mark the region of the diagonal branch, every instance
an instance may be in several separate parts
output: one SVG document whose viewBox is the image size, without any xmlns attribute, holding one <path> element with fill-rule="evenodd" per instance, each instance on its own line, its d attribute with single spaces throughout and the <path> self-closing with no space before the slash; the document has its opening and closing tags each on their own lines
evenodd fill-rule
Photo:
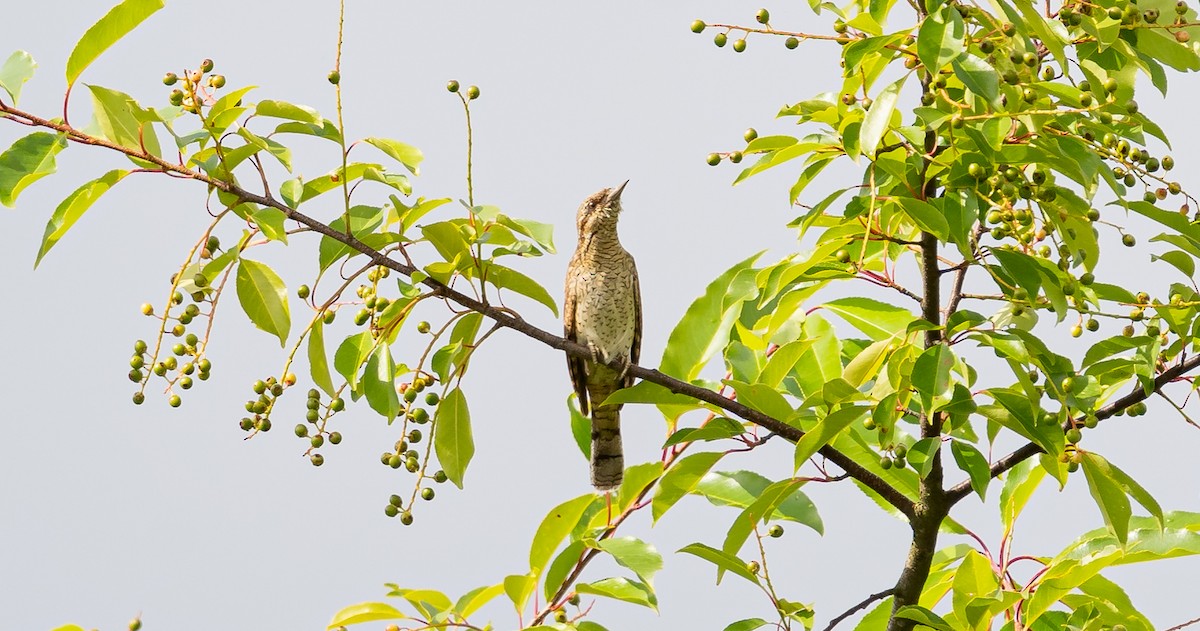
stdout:
<svg viewBox="0 0 1200 631">
<path fill-rule="evenodd" d="M 1200 366 L 1200 354 L 1180 362 L 1161 372 L 1154 380 L 1154 386 L 1149 394 L 1139 386 L 1128 394 L 1112 402 L 1096 412 L 1097 419 L 1103 420 L 1111 417 L 1132 405 L 1145 400 L 1152 394 L 1159 391 L 1168 383 Z M 990 478 L 994 478 L 1011 469 L 1021 462 L 1042 452 L 1040 447 L 1031 442 L 996 460 L 990 467 Z M 947 490 L 946 496 L 951 506 L 971 493 L 970 481 L 966 480 Z"/>
<path fill-rule="evenodd" d="M 0 102 L 0 113 L 13 120 L 57 131 L 73 142 L 107 148 L 153 164 L 165 173 L 199 181 L 236 197 L 241 201 L 278 209 L 291 219 L 320 234 L 335 240 L 366 256 L 372 263 L 411 277 L 418 269 L 411 264 L 393 259 L 367 245 L 352 235 L 337 230 L 269 196 L 252 193 L 237 185 L 162 159 L 139 148 L 125 147 L 102 138 L 86 134 L 64 123 L 48 120 L 16 109 Z M 713 405 L 795 443 L 805 434 L 800 429 L 713 391 L 669 376 L 658 370 L 630 364 L 629 372 L 637 378 L 660 385 L 675 393 L 685 395 Z M 591 359 L 592 355 L 587 347 L 534 326 L 507 310 L 491 306 L 427 276 L 422 282 L 436 295 L 490 318 L 499 325 L 513 330 L 569 355 Z M 881 496 L 884 500 L 910 518 L 914 515 L 914 501 L 883 479 L 831 446 L 825 445 L 819 452 L 854 478 Z M 619 361 L 614 361 L 611 367 L 620 369 Z"/>
</svg>

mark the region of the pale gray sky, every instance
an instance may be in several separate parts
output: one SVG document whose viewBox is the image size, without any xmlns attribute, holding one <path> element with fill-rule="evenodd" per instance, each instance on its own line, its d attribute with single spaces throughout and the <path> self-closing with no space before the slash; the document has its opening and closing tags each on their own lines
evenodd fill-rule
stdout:
<svg viewBox="0 0 1200 631">
<path fill-rule="evenodd" d="M 144 301 L 161 303 L 171 275 L 206 219 L 202 187 L 152 176 L 132 177 L 107 194 L 33 273 L 39 237 L 54 206 L 78 184 L 123 162 L 105 151 L 74 147 L 59 156 L 60 173 L 29 188 L 15 210 L 0 210 L 0 284 L 7 299 L 0 314 L 0 417 L 5 437 L 0 469 L 0 631 L 35 631 L 69 623 L 115 630 L 140 611 L 149 630 L 320 629 L 342 605 L 383 598 L 385 581 L 459 594 L 527 569 L 528 543 L 547 509 L 588 490 L 587 467 L 571 440 L 564 403 L 569 388 L 562 356 L 514 334 L 497 335 L 477 358 L 467 383 L 478 451 L 462 492 L 444 486 L 408 529 L 382 514 L 389 494 L 409 488 L 410 478 L 379 466 L 377 456 L 397 437 L 364 405 L 341 416 L 342 446 L 325 449 L 326 466 L 312 468 L 282 414 L 273 433 L 246 442 L 236 425 L 254 379 L 278 372 L 283 358 L 274 338 L 252 328 L 229 302 L 210 346 L 214 377 L 189 392 L 177 411 L 157 396 L 134 408 L 125 367 L 133 341 L 153 332 L 136 308 Z M 791 133 L 772 119 L 779 106 L 837 85 L 836 49 L 818 42 L 787 52 L 780 41 L 754 37 L 740 56 L 688 31 L 692 19 L 751 23 L 758 3 L 383 2 L 350 2 L 343 69 L 348 134 L 395 137 L 423 148 L 427 157 L 416 191 L 429 197 L 465 195 L 462 111 L 443 86 L 451 77 L 483 89 L 475 108 L 475 197 L 512 215 L 554 223 L 561 255 L 528 261 L 527 271 L 557 295 L 573 239 L 574 209 L 586 195 L 629 178 L 621 237 L 640 265 L 646 317 L 644 363 L 654 364 L 676 319 L 716 274 L 760 248 L 770 247 L 766 261 L 796 248 L 786 193 L 798 170 L 787 166 L 732 189 L 733 169 L 705 166 L 707 152 L 740 148 L 744 128 Z M 257 84 L 252 99 L 274 98 L 307 104 L 333 116 L 333 91 L 325 80 L 335 52 L 337 2 L 172 2 L 87 70 L 82 81 L 128 91 L 147 105 L 167 102 L 160 76 L 212 57 L 231 85 Z M 816 604 L 820 624 L 866 595 L 892 585 L 907 551 L 907 527 L 881 513 L 847 482 L 809 490 L 826 523 L 824 538 L 795 524 L 772 546 L 773 576 L 786 598 Z M 734 578 L 715 588 L 710 564 L 673 551 L 696 540 L 718 546 L 735 513 L 690 497 L 652 529 L 644 514 L 621 530 L 655 544 L 667 564 L 656 580 L 662 614 L 609 600 L 598 602 L 592 617 L 612 629 L 675 628 L 718 629 L 738 618 L 771 615 L 767 599 Z M 1196 432 L 1157 406 L 1149 416 L 1108 423 L 1087 445 L 1131 472 L 1169 509 L 1198 510 Z M 0 21 L 0 57 L 24 48 L 41 64 L 20 104 L 49 117 L 60 111 L 64 62 L 76 38 L 110 6 L 107 0 L 46 0 Z M 1020 523 L 1017 551 L 1049 557 L 1078 534 L 1103 524 L 1080 478 L 1062 493 L 1043 487 Z M 1200 608 L 1180 595 L 1200 572 L 1200 561 L 1188 559 L 1109 572 L 1161 628 L 1200 615 Z M 654 410 L 627 407 L 624 426 L 629 463 L 657 459 L 664 429 Z M 1176 138 L 1181 177 L 1196 163 L 1197 130 L 1184 106 L 1167 106 L 1146 95 L 1139 100 Z M 315 239 L 296 238 L 291 249 L 261 248 L 294 288 L 315 272 Z M 773 444 L 752 457 L 726 458 L 723 469 L 753 468 L 777 479 L 791 474 L 791 451 Z M 997 546 L 996 485 L 986 506 L 969 497 L 959 518 Z M 326 173 L 337 161 L 331 145 L 296 143 L 299 173 Z M 815 30 L 829 27 L 800 3 L 771 7 L 775 24 Z M 1120 282 L 1143 282 L 1148 255 L 1143 251 L 1110 267 Z M 1176 76 L 1172 104 L 1191 102 L 1199 95 L 1193 78 Z M 502 598 L 489 610 L 501 630 L 516 623 Z M 544 308 L 527 306 L 527 318 L 552 331 L 559 326 Z M 86 92 L 76 91 L 71 120 L 81 126 L 87 119 Z M 595 563 L 583 576 L 591 581 L 618 573 L 611 563 Z M 6 146 L 27 130 L 0 123 L 0 145 Z M 334 199 L 308 209 L 333 218 Z M 834 175 L 816 190 L 846 185 Z M 287 402 L 299 419 L 303 396 Z"/>
</svg>

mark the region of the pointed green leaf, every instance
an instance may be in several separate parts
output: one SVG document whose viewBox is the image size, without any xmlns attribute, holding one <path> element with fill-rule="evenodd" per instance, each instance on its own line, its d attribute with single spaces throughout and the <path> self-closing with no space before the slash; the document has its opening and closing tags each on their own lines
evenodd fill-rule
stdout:
<svg viewBox="0 0 1200 631">
<path fill-rule="evenodd" d="M 643 583 L 652 589 L 652 580 L 654 575 L 663 568 L 663 561 L 661 556 L 653 546 L 633 537 L 620 537 L 587 542 L 588 546 L 602 550 L 612 556 L 618 564 L 634 572 Z"/>
<path fill-rule="evenodd" d="M 940 241 L 949 241 L 949 225 L 947 220 L 940 210 L 927 202 L 909 197 L 894 197 L 894 202 L 898 204 L 904 212 L 922 231 L 930 233 L 937 237 Z"/>
<path fill-rule="evenodd" d="M 363 379 L 364 393 L 371 408 L 388 419 L 389 423 L 400 413 L 401 405 L 394 381 L 396 368 L 389 346 L 386 341 L 381 340 L 368 357 L 362 379 Z"/>
<path fill-rule="evenodd" d="M 35 268 L 49 251 L 90 207 L 97 200 L 129 172 L 121 170 L 113 170 L 100 177 L 85 184 L 76 190 L 57 206 L 45 229 L 42 241 L 35 262 Z"/>
<path fill-rule="evenodd" d="M 419 171 L 418 166 L 424 158 L 423 153 L 416 147 L 391 139 L 370 137 L 363 140 L 379 149 L 392 158 L 399 162 L 415 176 Z"/>
<path fill-rule="evenodd" d="M 531 545 L 529 559 L 532 576 L 539 576 L 554 552 L 571 531 L 575 528 L 584 512 L 596 499 L 596 494 L 589 493 L 564 502 L 549 511 L 539 526 Z"/>
<path fill-rule="evenodd" d="M 729 328 L 740 309 L 741 302 L 757 292 L 752 276 L 739 278 L 742 272 L 749 269 L 762 253 L 758 253 L 736 264 L 711 282 L 707 287 L 704 295 L 693 302 L 670 335 L 660 363 L 660 371 L 690 382 L 712 356 L 726 345 Z"/>
<path fill-rule="evenodd" d="M 465 619 L 478 610 L 504 591 L 502 583 L 489 586 L 482 586 L 472 590 L 461 596 L 455 604 L 453 611 Z"/>
<path fill-rule="evenodd" d="M 277 100 L 264 100 L 257 103 L 255 109 L 255 115 L 287 119 L 315 125 L 320 125 L 322 121 L 321 115 L 314 109 L 310 107 Z"/>
<path fill-rule="evenodd" d="M 655 491 L 651 506 L 653 522 L 657 522 L 665 512 L 685 495 L 691 492 L 703 477 L 724 454 L 720 452 L 701 452 L 689 455 L 679 460 L 667 470 Z"/>
<path fill-rule="evenodd" d="M 833 312 L 875 341 L 885 340 L 904 335 L 907 329 L 917 318 L 912 312 L 905 308 L 870 298 L 860 297 L 849 297 L 834 300 L 823 304 L 822 308 Z"/>
<path fill-rule="evenodd" d="M 622 512 L 631 505 L 647 488 L 651 484 L 659 479 L 663 473 L 663 464 L 660 460 L 627 467 L 613 507 L 614 512 Z"/>
<path fill-rule="evenodd" d="M 1106 460 L 1096 454 L 1084 453 L 1081 464 L 1087 481 L 1089 490 L 1095 501 L 1109 530 L 1122 545 L 1126 542 L 1131 514 L 1131 507 L 1126 493 L 1114 476 Z"/>
<path fill-rule="evenodd" d="M 336 613 L 331 621 L 327 626 L 327 630 L 331 631 L 340 627 L 369 622 L 387 620 L 398 620 L 407 619 L 406 615 L 389 604 L 376 602 L 367 602 L 346 607 Z"/>
<path fill-rule="evenodd" d="M 909 605 L 901 608 L 895 613 L 895 617 L 914 621 L 938 631 L 956 631 L 952 626 L 939 616 L 926 608 L 915 605 Z"/>
<path fill-rule="evenodd" d="M 982 59 L 971 55 L 962 55 L 950 63 L 955 74 L 967 89 L 979 96 L 989 103 L 996 103 L 999 98 L 999 76 L 994 68 Z"/>
<path fill-rule="evenodd" d="M 66 78 L 68 86 L 73 85 L 83 71 L 105 51 L 140 24 L 144 20 L 164 6 L 162 0 L 124 0 L 88 29 L 72 50 L 66 65 Z"/>
<path fill-rule="evenodd" d="M 534 280 L 520 272 L 497 264 L 492 264 L 487 267 L 487 281 L 499 288 L 508 289 L 530 298 L 549 308 L 557 318 L 558 312 L 556 302 L 546 289 Z"/>
<path fill-rule="evenodd" d="M 529 575 L 509 575 L 504 578 L 503 583 L 503 588 L 506 594 L 513 603 L 518 614 L 521 614 L 529 598 L 533 593 L 536 588 L 536 578 Z"/>
<path fill-rule="evenodd" d="M 154 156 L 161 156 L 161 150 L 158 138 L 151 122 L 154 118 L 130 96 L 122 92 L 94 85 L 88 85 L 94 107 L 94 114 L 103 136 L 115 144 L 137 151 L 143 151 Z M 140 165 L 148 165 L 148 163 L 131 157 L 131 160 Z"/>
<path fill-rule="evenodd" d="M 37 132 L 18 139 L 12 146 L 0 155 L 0 203 L 8 207 L 14 207 L 15 202 L 21 191 L 37 180 L 56 171 L 55 156 L 66 147 L 65 137 L 45 132 Z"/>
<path fill-rule="evenodd" d="M 703 477 L 693 492 L 703 496 L 713 504 L 719 506 L 727 505 L 745 509 L 754 504 L 774 482 L 757 473 L 745 470 L 733 472 L 711 472 Z M 814 504 L 798 487 L 782 498 L 766 518 L 772 520 L 788 520 L 806 525 L 818 533 L 823 535 L 823 523 Z"/>
<path fill-rule="evenodd" d="M 359 382 L 359 370 L 370 355 L 374 348 L 376 343 L 367 330 L 357 334 L 349 336 L 342 341 L 335 353 L 334 366 L 337 371 L 350 385 L 352 389 L 357 389 Z"/>
<path fill-rule="evenodd" d="M 1008 472 L 1006 476 L 1000 499 L 1002 520 L 1006 530 L 1011 530 L 1015 520 L 1031 497 L 1033 493 L 1046 475 L 1046 471 L 1033 459 L 1028 459 L 1019 464 Z"/>
<path fill-rule="evenodd" d="M 469 412 L 466 399 L 460 388 L 455 387 L 439 403 L 435 417 L 435 448 L 438 460 L 450 481 L 461 489 L 466 468 L 473 456 L 475 450 L 470 422 Z"/>
<path fill-rule="evenodd" d="M 867 412 L 867 408 L 859 406 L 847 406 L 834 411 L 822 419 L 797 442 L 794 457 L 794 469 L 799 469 L 810 458 L 842 431 L 861 418 Z"/>
<path fill-rule="evenodd" d="M 890 125 L 900 93 L 908 74 L 906 74 L 880 91 L 864 118 L 859 134 L 859 145 L 861 153 L 869 157 L 873 157 L 875 151 Z"/>
<path fill-rule="evenodd" d="M 580 583 L 576 585 L 576 591 L 581 594 L 589 594 L 606 597 L 644 606 L 657 611 L 657 600 L 652 590 L 644 584 L 624 578 L 618 577 L 604 579 L 591 583 Z"/>
<path fill-rule="evenodd" d="M 693 543 L 682 548 L 677 552 L 693 555 L 710 562 L 717 566 L 719 571 L 727 571 L 757 585 L 760 581 L 756 575 L 750 572 L 745 562 L 736 556 L 700 543 Z"/>
<path fill-rule="evenodd" d="M 239 263 L 236 279 L 236 289 L 239 300 L 247 316 L 259 329 L 278 336 L 282 347 L 285 343 L 290 329 L 290 312 L 288 304 L 286 288 L 281 278 L 268 266 L 258 261 L 242 258 Z"/>
<path fill-rule="evenodd" d="M 37 64 L 29 53 L 24 51 L 14 51 L 0 68 L 0 87 L 6 91 L 11 98 L 11 105 L 17 106 L 23 85 L 33 76 Z"/>
<path fill-rule="evenodd" d="M 985 499 L 986 490 L 990 480 L 990 471 L 988 461 L 975 446 L 965 442 L 954 440 L 951 444 L 951 452 L 958 467 L 968 474 L 972 487 L 979 496 L 981 500 Z"/>
<path fill-rule="evenodd" d="M 310 373 L 314 383 L 332 398 L 335 393 L 329 369 L 323 335 L 324 321 L 319 315 L 314 323 L 309 335 L 307 351 L 307 355 L 310 367 Z"/>
<path fill-rule="evenodd" d="M 917 38 L 917 54 L 921 62 L 929 72 L 938 73 L 944 66 L 960 56 L 964 51 L 963 42 L 966 26 L 958 12 L 948 7 L 944 10 L 929 14 L 921 24 Z"/>
</svg>

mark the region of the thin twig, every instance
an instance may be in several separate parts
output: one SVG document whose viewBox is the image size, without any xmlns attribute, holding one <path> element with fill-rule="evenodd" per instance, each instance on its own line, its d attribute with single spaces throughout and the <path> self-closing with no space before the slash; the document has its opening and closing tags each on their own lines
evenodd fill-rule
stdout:
<svg viewBox="0 0 1200 631">
<path fill-rule="evenodd" d="M 872 594 L 863 600 L 830 621 L 830 623 L 825 627 L 824 631 L 830 631 L 838 624 L 858 611 L 863 610 L 872 603 L 892 595 L 894 588 L 891 588 Z"/>
</svg>

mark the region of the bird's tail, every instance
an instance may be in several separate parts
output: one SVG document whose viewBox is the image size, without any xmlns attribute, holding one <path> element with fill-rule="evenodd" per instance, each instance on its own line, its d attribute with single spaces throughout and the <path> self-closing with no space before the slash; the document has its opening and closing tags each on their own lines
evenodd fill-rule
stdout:
<svg viewBox="0 0 1200 631">
<path fill-rule="evenodd" d="M 608 491 L 618 488 L 622 482 L 624 470 L 624 460 L 620 429 L 620 405 L 597 405 L 618 389 L 615 373 L 613 379 L 596 379 L 594 374 L 589 376 L 588 392 L 589 398 L 593 403 L 591 413 L 591 482 L 597 491 Z M 593 372 L 607 371 L 607 367 L 597 367 L 593 364 Z"/>
</svg>

